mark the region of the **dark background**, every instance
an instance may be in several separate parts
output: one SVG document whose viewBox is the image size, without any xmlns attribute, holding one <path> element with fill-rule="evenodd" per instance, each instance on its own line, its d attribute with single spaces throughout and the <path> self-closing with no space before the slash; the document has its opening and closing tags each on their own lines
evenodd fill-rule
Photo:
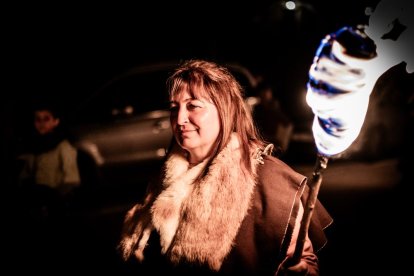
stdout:
<svg viewBox="0 0 414 276">
<path fill-rule="evenodd" d="M 367 23 L 366 7 L 375 7 L 377 0 L 351 1 L 340 3 L 323 0 L 298 2 L 298 9 L 294 12 L 283 8 L 284 1 L 224 1 L 214 0 L 209 1 L 140 1 L 129 5 L 120 3 L 80 4 L 76 3 L 47 5 L 43 4 L 7 5 L 5 11 L 4 43 L 5 63 L 5 90 L 2 96 L 3 125 L 7 136 L 15 136 L 14 132 L 21 132 L 22 120 L 29 117 L 27 113 L 29 103 L 43 94 L 56 100 L 64 113 L 68 114 L 111 77 L 135 65 L 157 61 L 193 58 L 203 58 L 226 62 L 240 62 L 256 74 L 266 77 L 272 82 L 290 115 L 297 122 L 302 122 L 305 116 L 308 120 L 313 115 L 303 101 L 309 68 L 318 45 L 325 35 L 345 26 Z"/>
<path fill-rule="evenodd" d="M 276 80 L 282 88 L 296 88 L 306 82 L 307 71 L 320 40 L 327 34 L 347 25 L 363 24 L 367 22 L 367 17 L 364 13 L 366 6 L 373 6 L 376 1 L 350 1 L 336 4 L 330 1 L 303 1 L 297 13 L 283 9 L 282 1 L 213 1 L 140 1 L 131 6 L 119 4 L 79 5 L 24 5 L 7 9 L 6 39 L 4 43 L 7 48 L 6 56 L 10 63 L 9 72 L 13 78 L 14 85 L 10 89 L 15 93 L 26 95 L 45 92 L 61 95 L 68 98 L 81 97 L 111 75 L 133 65 L 155 60 L 193 58 L 203 58 L 240 61 L 259 73 L 263 73 Z"/>
<path fill-rule="evenodd" d="M 6 173 L 10 170 L 11 145 L 21 134 L 31 101 L 40 96 L 47 96 L 56 100 L 67 114 L 112 76 L 132 66 L 149 62 L 173 59 L 204 58 L 220 61 L 237 61 L 247 66 L 255 73 L 270 79 L 278 90 L 283 103 L 296 123 L 313 114 L 302 102 L 310 64 L 321 39 L 327 34 L 345 26 L 366 23 L 365 7 L 374 6 L 379 1 L 303 1 L 298 13 L 281 9 L 281 1 L 224 1 L 213 0 L 208 1 L 138 1 L 132 4 L 112 3 L 30 3 L 11 5 L 4 7 L 5 20 L 3 28 L 4 85 L 1 97 L 2 160 Z M 407 188 L 412 182 L 409 176 L 413 169 L 412 154 L 413 79 L 406 74 L 403 66 L 397 66 L 383 76 L 373 94 L 373 104 L 367 116 L 367 121 L 378 126 L 379 132 L 367 134 L 354 149 L 356 156 L 360 149 L 368 151 L 368 160 L 343 167 L 340 160 L 331 162 L 326 172 L 320 196 L 336 222 L 330 230 L 329 242 L 321 257 L 323 275 L 365 275 L 406 271 L 409 262 L 407 253 L 399 248 L 412 244 L 409 233 L 409 204 Z M 122 219 L 121 213 L 100 210 L 100 215 L 85 213 L 77 224 L 63 233 L 67 237 L 62 240 L 59 233 L 52 234 L 47 246 L 40 241 L 30 243 L 31 248 L 14 248 L 8 255 L 22 270 L 27 262 L 33 270 L 44 271 L 42 257 L 34 258 L 37 253 L 50 250 L 46 255 L 58 270 L 78 272 L 83 265 L 90 272 L 113 272 L 119 276 L 122 270 L 112 254 L 114 240 Z M 61 230 L 53 228 L 35 230 L 28 226 L 15 232 L 26 237 L 33 231 L 48 233 Z M 385 144 L 387 161 L 377 163 L 376 152 L 384 140 L 391 141 Z M 312 162 L 303 165 L 291 160 L 290 164 L 308 176 L 312 170 Z M 389 158 L 397 158 L 397 165 L 388 163 Z M 77 260 L 71 266 L 70 262 L 61 258 Z M 9 181 L 5 172 L 6 186 Z"/>
</svg>

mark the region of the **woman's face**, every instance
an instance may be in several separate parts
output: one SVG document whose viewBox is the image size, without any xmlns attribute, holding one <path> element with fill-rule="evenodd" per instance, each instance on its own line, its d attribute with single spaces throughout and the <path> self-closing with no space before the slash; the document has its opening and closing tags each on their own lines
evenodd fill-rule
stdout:
<svg viewBox="0 0 414 276">
<path fill-rule="evenodd" d="M 189 162 L 200 162 L 209 156 L 214 143 L 219 135 L 220 129 L 220 120 L 216 106 L 208 99 L 204 98 L 194 99 L 187 90 L 182 90 L 177 97 L 172 99 L 171 104 L 171 109 L 170 120 L 175 138 L 179 145 L 190 153 Z"/>
</svg>

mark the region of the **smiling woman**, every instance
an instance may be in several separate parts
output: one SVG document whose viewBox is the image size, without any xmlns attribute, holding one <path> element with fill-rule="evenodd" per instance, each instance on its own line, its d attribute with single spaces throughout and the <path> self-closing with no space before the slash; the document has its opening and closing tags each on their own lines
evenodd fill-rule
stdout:
<svg viewBox="0 0 414 276">
<path fill-rule="evenodd" d="M 300 262 L 292 267 L 288 263 L 293 253 L 303 209 L 301 198 L 307 194 L 306 178 L 294 171 L 284 163 L 271 155 L 273 144 L 267 145 L 260 137 L 253 121 L 251 113 L 243 97 L 243 89 L 228 69 L 213 62 L 201 60 L 190 60 L 182 63 L 167 80 L 167 90 L 171 101 L 170 120 L 174 136 L 158 180 L 149 184 L 144 200 L 135 206 L 127 213 L 119 248 L 124 260 L 136 259 L 140 265 L 132 268 L 142 275 L 165 274 L 196 275 L 318 275 L 318 260 L 316 253 L 326 242 L 323 229 L 331 223 L 331 218 L 321 204 L 317 201 L 310 234 L 306 239 Z"/>
<path fill-rule="evenodd" d="M 153 171 L 158 173 L 158 169 L 165 157 L 166 151 L 173 137 L 168 110 L 170 100 L 166 91 L 165 84 L 167 78 L 179 62 L 175 61 L 166 61 L 162 62 L 154 62 L 132 67 L 110 78 L 75 109 L 71 113 L 69 118 L 69 127 L 72 141 L 80 151 L 81 162 L 84 166 L 80 166 L 86 182 L 118 188 L 139 183 L 146 183 Z M 229 68 L 245 90 L 247 96 L 252 96 L 257 80 L 248 68 L 240 64 L 227 62 Z"/>
</svg>

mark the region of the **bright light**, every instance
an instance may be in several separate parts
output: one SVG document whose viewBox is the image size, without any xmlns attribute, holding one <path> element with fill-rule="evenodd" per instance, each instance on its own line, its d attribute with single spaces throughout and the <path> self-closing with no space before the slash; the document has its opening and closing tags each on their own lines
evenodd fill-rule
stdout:
<svg viewBox="0 0 414 276">
<path fill-rule="evenodd" d="M 326 156 L 331 156 L 336 155 L 346 150 L 358 136 L 362 127 L 368 107 L 370 94 L 376 81 L 379 76 L 375 67 L 379 67 L 374 58 L 370 60 L 357 58 L 349 56 L 344 46 L 338 43 L 336 38 L 344 32 L 349 32 L 353 35 L 359 36 L 359 32 L 345 28 L 335 35 L 326 37 L 322 42 L 309 72 L 310 79 L 306 96 L 306 100 L 315 115 L 312 128 L 315 142 L 319 152 Z"/>
<path fill-rule="evenodd" d="M 383 30 L 389 28 L 388 26 L 379 26 L 374 24 L 368 29 L 373 37 L 368 37 L 365 32 L 367 26 L 359 26 L 355 28 L 345 27 L 333 34 L 329 35 L 322 40 L 310 69 L 306 100 L 315 115 L 312 128 L 315 141 L 319 152 L 327 156 L 336 155 L 347 149 L 353 142 L 357 138 L 363 124 L 368 107 L 370 95 L 378 78 L 390 68 L 404 61 L 413 66 L 407 66 L 407 72 L 414 72 L 414 63 L 407 53 L 409 53 L 405 39 L 409 36 L 405 32 L 395 41 L 377 38 Z M 349 53 L 361 51 L 365 54 L 360 57 Z M 375 48 L 370 47 L 370 42 L 375 43 Z M 371 49 L 368 56 L 366 49 Z"/>
<path fill-rule="evenodd" d="M 355 102 L 348 100 L 344 101 L 335 108 L 327 111 L 326 110 L 314 111 L 319 116 L 315 116 L 312 129 L 316 144 L 319 152 L 327 156 L 332 156 L 340 153 L 346 150 L 358 136 L 364 121 L 366 113 L 368 107 L 369 97 L 352 97 L 355 98 L 360 98 Z"/>
<path fill-rule="evenodd" d="M 285 5 L 286 9 L 290 10 L 294 10 L 296 7 L 296 3 L 293 1 L 288 1 L 284 3 L 286 4 Z"/>
</svg>

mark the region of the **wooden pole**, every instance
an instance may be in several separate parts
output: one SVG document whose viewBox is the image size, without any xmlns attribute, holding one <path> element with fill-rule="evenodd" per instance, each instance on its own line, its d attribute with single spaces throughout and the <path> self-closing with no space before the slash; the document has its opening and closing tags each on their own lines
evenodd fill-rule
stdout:
<svg viewBox="0 0 414 276">
<path fill-rule="evenodd" d="M 311 179 L 308 183 L 309 189 L 309 194 L 306 202 L 304 208 L 304 213 L 302 218 L 295 249 L 293 256 L 290 262 L 291 266 L 298 264 L 300 262 L 304 246 L 308 232 L 311 219 L 315 206 L 322 180 L 322 172 L 326 169 L 328 161 L 328 157 L 320 154 L 318 154 L 314 170 Z"/>
</svg>

